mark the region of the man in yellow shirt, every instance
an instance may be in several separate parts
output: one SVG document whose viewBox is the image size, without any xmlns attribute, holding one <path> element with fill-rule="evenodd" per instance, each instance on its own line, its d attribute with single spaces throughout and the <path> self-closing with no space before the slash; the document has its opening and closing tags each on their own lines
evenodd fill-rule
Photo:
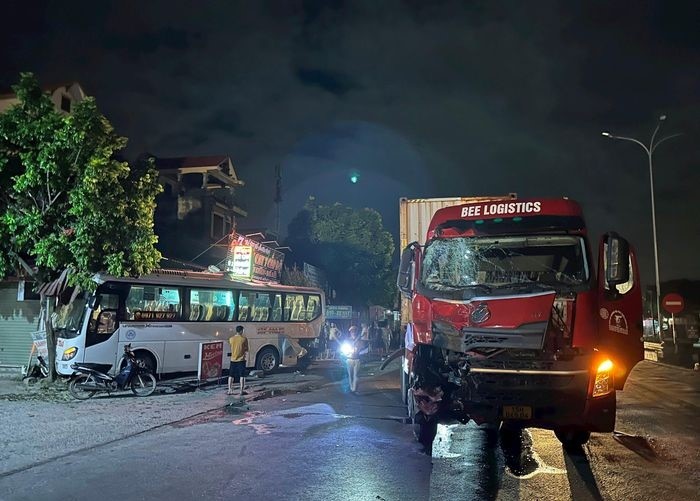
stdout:
<svg viewBox="0 0 700 501">
<path fill-rule="evenodd" d="M 246 363 L 246 357 L 248 350 L 248 340 L 243 334 L 244 328 L 240 325 L 236 327 L 236 334 L 230 337 L 229 340 L 231 351 L 231 358 L 228 381 L 228 395 L 233 395 L 233 389 L 234 379 L 240 379 L 240 391 L 239 396 L 242 400 L 244 394 Z"/>
</svg>

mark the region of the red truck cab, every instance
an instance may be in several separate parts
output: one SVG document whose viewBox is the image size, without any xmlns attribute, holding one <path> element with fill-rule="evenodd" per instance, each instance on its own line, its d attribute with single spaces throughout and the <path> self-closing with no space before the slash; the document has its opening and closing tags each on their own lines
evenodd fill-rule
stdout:
<svg viewBox="0 0 700 501">
<path fill-rule="evenodd" d="M 635 252 L 621 236 L 608 232 L 600 238 L 596 268 L 589 246 L 586 226 L 580 206 L 570 199 L 510 199 L 469 203 L 436 210 L 430 222 L 424 245 L 409 243 L 402 254 L 397 286 L 410 301 L 411 321 L 407 324 L 402 389 L 419 439 L 428 446 L 440 420 L 460 420 L 552 429 L 565 446 L 577 446 L 587 442 L 591 432 L 610 432 L 615 428 L 616 390 L 621 390 L 633 366 L 643 358 L 641 289 Z"/>
</svg>

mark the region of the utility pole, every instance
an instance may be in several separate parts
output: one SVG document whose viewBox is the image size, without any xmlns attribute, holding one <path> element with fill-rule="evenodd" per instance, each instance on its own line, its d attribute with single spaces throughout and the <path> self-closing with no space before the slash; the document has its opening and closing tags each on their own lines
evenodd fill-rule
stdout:
<svg viewBox="0 0 700 501">
<path fill-rule="evenodd" d="M 275 228 L 276 236 L 279 240 L 280 232 L 280 208 L 282 200 L 282 188 L 281 165 L 275 166 L 276 189 L 274 201 L 276 205 L 276 213 Z"/>
</svg>

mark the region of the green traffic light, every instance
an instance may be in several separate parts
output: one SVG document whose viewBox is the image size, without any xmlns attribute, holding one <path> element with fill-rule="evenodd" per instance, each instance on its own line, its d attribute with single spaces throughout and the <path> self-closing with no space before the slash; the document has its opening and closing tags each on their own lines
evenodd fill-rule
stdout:
<svg viewBox="0 0 700 501">
<path fill-rule="evenodd" d="M 359 176 L 354 174 L 352 175 L 351 175 L 350 179 L 353 184 L 356 184 L 358 182 L 359 178 Z"/>
</svg>

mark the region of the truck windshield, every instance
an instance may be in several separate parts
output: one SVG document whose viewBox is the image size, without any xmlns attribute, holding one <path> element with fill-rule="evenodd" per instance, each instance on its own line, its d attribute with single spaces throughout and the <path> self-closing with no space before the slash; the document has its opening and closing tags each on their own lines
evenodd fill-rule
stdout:
<svg viewBox="0 0 700 501">
<path fill-rule="evenodd" d="M 86 298 L 77 298 L 69 304 L 59 307 L 54 314 L 53 319 L 53 326 L 57 337 L 68 339 L 77 337 L 80 333 L 82 322 L 86 309 Z"/>
<path fill-rule="evenodd" d="M 533 236 L 481 237 L 450 238 L 433 240 L 426 246 L 421 277 L 422 286 L 436 292 L 475 288 L 513 288 L 515 284 L 529 284 L 534 287 L 541 285 L 554 287 L 582 285 L 588 281 L 589 273 L 586 257 L 585 242 L 582 237 L 565 235 L 559 236 Z"/>
</svg>

